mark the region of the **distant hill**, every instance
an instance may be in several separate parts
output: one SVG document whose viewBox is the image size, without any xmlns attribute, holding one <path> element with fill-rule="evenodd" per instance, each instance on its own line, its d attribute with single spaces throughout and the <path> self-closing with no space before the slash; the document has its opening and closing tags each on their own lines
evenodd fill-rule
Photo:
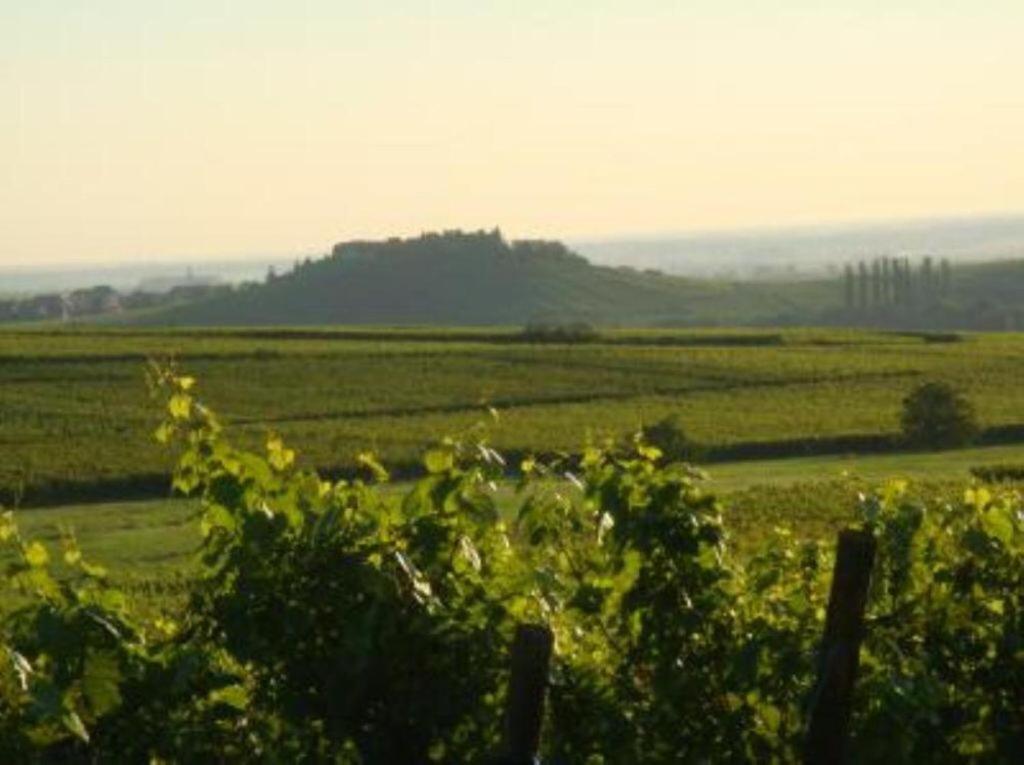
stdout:
<svg viewBox="0 0 1024 765">
<path fill-rule="evenodd" d="M 560 243 L 549 241 L 507 241 L 497 232 L 448 232 L 408 239 L 338 243 L 328 257 L 304 261 L 283 274 L 270 274 L 264 282 L 223 288 L 144 311 L 127 311 L 108 320 L 156 325 L 522 325 L 534 322 L 557 324 L 583 322 L 599 326 L 626 326 L 831 325 L 913 330 L 981 330 L 1024 329 L 1024 260 L 961 264 L 933 258 L 876 258 L 853 261 L 829 278 L 756 281 L 688 278 L 632 268 L 595 265 Z M 885 282 L 880 261 L 899 262 L 902 278 Z"/>
<path fill-rule="evenodd" d="M 556 241 L 507 241 L 497 232 L 449 232 L 378 242 L 360 241 L 337 244 L 326 258 L 301 262 L 293 270 L 212 298 L 147 314 L 138 320 L 153 324 L 244 325 L 381 324 L 515 325 L 535 321 L 559 322 L 584 321 L 599 324 L 661 325 L 778 323 L 823 307 L 834 295 L 816 285 L 763 285 L 700 281 L 629 268 L 597 267 Z"/>
</svg>

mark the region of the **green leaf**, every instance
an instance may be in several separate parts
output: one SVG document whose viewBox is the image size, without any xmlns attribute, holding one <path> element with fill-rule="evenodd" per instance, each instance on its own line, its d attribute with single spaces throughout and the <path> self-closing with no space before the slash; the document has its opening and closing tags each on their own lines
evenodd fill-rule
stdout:
<svg viewBox="0 0 1024 765">
<path fill-rule="evenodd" d="M 278 471 L 284 471 L 294 463 L 295 457 L 295 452 L 285 447 L 280 437 L 273 436 L 268 439 L 267 446 L 268 460 L 273 468 Z"/>
<path fill-rule="evenodd" d="M 191 411 L 192 400 L 189 396 L 179 393 L 170 397 L 168 404 L 168 410 L 172 418 L 179 420 L 189 419 Z"/>
<path fill-rule="evenodd" d="M 777 731 L 781 723 L 781 714 L 778 708 L 770 704 L 762 704 L 758 706 L 758 713 L 765 727 L 772 732 Z"/>
<path fill-rule="evenodd" d="M 172 488 L 176 491 L 183 495 L 190 495 L 199 485 L 199 480 L 193 470 L 188 472 L 180 472 L 175 475 L 172 482 Z"/>
<path fill-rule="evenodd" d="M 157 442 L 163 444 L 168 444 L 174 431 L 174 427 L 167 423 L 162 423 L 154 432 L 154 437 Z"/>
<path fill-rule="evenodd" d="M 973 506 L 979 511 L 984 509 L 991 501 L 991 494 L 988 489 L 981 487 L 966 489 L 965 496 L 966 503 Z"/>
<path fill-rule="evenodd" d="M 30 662 L 21 654 L 8 648 L 6 648 L 13 668 L 17 676 L 20 686 L 23 691 L 29 689 L 29 679 L 33 673 L 33 669 Z"/>
<path fill-rule="evenodd" d="M 989 535 L 999 540 L 1003 545 L 1008 546 L 1012 543 L 1014 532 L 1014 526 L 1013 521 L 1009 516 L 1007 507 L 996 505 L 984 512 L 981 518 L 983 527 Z"/>
<path fill-rule="evenodd" d="M 107 575 L 107 570 L 102 566 L 89 563 L 83 559 L 80 562 L 82 570 L 90 577 L 97 579 L 104 579 Z"/>
<path fill-rule="evenodd" d="M 426 469 L 433 474 L 442 473 L 450 471 L 454 465 L 454 456 L 450 450 L 438 449 L 428 450 L 424 455 L 423 460 Z"/>
<path fill-rule="evenodd" d="M 46 566 L 49 561 L 49 555 L 45 547 L 37 541 L 33 541 L 26 545 L 23 552 L 25 560 L 30 566 L 38 568 Z"/>
<path fill-rule="evenodd" d="M 96 717 L 100 717 L 119 706 L 122 700 L 119 687 L 122 676 L 118 657 L 110 651 L 89 650 L 86 654 L 83 668 L 82 683 L 82 691 L 89 708 Z"/>
<path fill-rule="evenodd" d="M 63 724 L 71 733 L 84 742 L 89 743 L 90 739 L 87 729 L 79 716 L 75 711 L 68 711 L 61 718 Z"/>
<path fill-rule="evenodd" d="M 663 454 L 662 450 L 654 446 L 641 444 L 637 448 L 638 454 L 645 459 L 649 461 L 654 462 L 661 458 Z"/>
<path fill-rule="evenodd" d="M 209 536 L 212 530 L 218 528 L 230 533 L 234 533 L 237 528 L 237 521 L 228 509 L 219 504 L 211 504 L 205 508 L 200 524 L 201 532 L 204 537 Z"/>
<path fill-rule="evenodd" d="M 0 542 L 6 542 L 17 535 L 17 526 L 15 522 L 13 513 L 10 511 L 4 511 L 0 517 Z"/>
<path fill-rule="evenodd" d="M 209 699 L 212 704 L 222 704 L 240 711 L 247 709 L 249 701 L 249 695 L 247 689 L 241 685 L 235 684 L 215 690 L 210 694 Z"/>
<path fill-rule="evenodd" d="M 466 536 L 462 536 L 459 541 L 459 549 L 462 555 L 469 563 L 474 570 L 478 572 L 481 570 L 482 564 L 480 555 L 472 541 Z"/>
<path fill-rule="evenodd" d="M 372 453 L 365 452 L 357 455 L 357 461 L 360 466 L 369 470 L 372 474 L 374 479 L 381 483 L 389 481 L 389 476 L 387 472 Z"/>
</svg>

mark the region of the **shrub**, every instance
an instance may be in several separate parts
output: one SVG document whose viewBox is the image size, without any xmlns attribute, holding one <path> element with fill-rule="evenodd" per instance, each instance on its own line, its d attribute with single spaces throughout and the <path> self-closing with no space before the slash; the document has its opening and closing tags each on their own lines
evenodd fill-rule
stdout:
<svg viewBox="0 0 1024 765">
<path fill-rule="evenodd" d="M 687 436 L 683 427 L 681 419 L 678 415 L 669 415 L 653 424 L 642 427 L 641 434 L 643 441 L 655 447 L 670 461 L 695 461 L 703 457 L 705 451 Z"/>
<path fill-rule="evenodd" d="M 964 446 L 972 441 L 977 435 L 979 430 L 973 405 L 951 385 L 941 382 L 928 382 L 919 386 L 904 399 L 901 422 L 904 439 L 912 446 L 934 449 Z"/>
<path fill-rule="evenodd" d="M 523 341 L 533 343 L 584 343 L 596 341 L 599 337 L 598 333 L 593 326 L 585 322 L 556 323 L 530 322 L 521 330 L 520 337 Z"/>
</svg>

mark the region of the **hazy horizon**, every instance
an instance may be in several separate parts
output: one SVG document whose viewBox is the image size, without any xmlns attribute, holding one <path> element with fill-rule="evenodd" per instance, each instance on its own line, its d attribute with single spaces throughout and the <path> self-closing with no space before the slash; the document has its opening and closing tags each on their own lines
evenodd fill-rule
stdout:
<svg viewBox="0 0 1024 765">
<path fill-rule="evenodd" d="M 563 242 L 576 250 L 628 244 L 757 239 L 773 240 L 886 231 L 902 232 L 922 230 L 930 227 L 983 226 L 1009 223 L 1019 225 L 1024 232 L 1024 213 L 934 216 L 891 219 L 874 219 L 843 221 L 829 221 L 792 225 L 774 225 L 682 230 L 630 231 L 602 236 L 564 236 L 552 235 L 548 238 Z M 178 268 L 205 265 L 243 269 L 256 265 L 287 265 L 301 259 L 322 257 L 329 254 L 335 243 L 365 238 L 352 236 L 325 243 L 319 247 L 287 252 L 261 252 L 173 253 L 143 254 L 124 259 L 60 260 L 25 263 L 0 261 L 0 273 L 57 273 L 63 270 L 93 271 L 135 269 L 155 269 L 163 273 Z M 507 240 L 516 240 L 530 237 L 497 226 Z M 495 226 L 456 226 L 457 231 L 491 230 Z M 403 234 L 408 237 L 444 230 L 436 228 Z M 369 239 L 387 239 L 397 234 L 387 234 Z M 1016 251 L 1006 255 L 1016 257 Z"/>
<path fill-rule="evenodd" d="M 0 266 L 132 262 L 142 259 L 244 258 L 246 253 L 321 251 L 337 240 L 499 225 L 513 236 L 587 240 L 892 220 L 1012 214 L 1024 198 L 1024 98 L 1015 80 L 1024 67 L 1024 7 L 1017 1 L 896 0 L 883 6 L 865 1 L 766 0 L 755 8 L 741 1 L 597 0 L 581 6 L 540 0 L 481 4 L 443 0 L 424 8 L 408 0 L 357 8 L 321 0 L 282 5 L 265 0 L 126 4 L 108 0 L 74 6 L 44 0 L 0 9 L 0 145 L 9 157 L 0 176 Z"/>
<path fill-rule="evenodd" d="M 744 279 L 820 277 L 835 273 L 838 267 L 853 260 L 887 254 L 943 257 L 961 263 L 1024 258 L 1024 215 L 1006 215 L 869 221 L 798 226 L 645 233 L 593 239 L 561 239 L 569 247 L 597 265 L 647 267 L 682 276 Z M 229 284 L 263 279 L 270 267 L 282 273 L 300 260 L 328 255 L 334 242 L 313 251 L 285 253 L 250 253 L 227 257 L 215 255 L 142 258 L 119 262 L 19 264 L 0 264 L 0 294 L 27 294 L 35 292 L 73 289 L 104 284 L 131 291 L 144 280 L 156 277 L 182 277 L 190 270 L 198 277 L 216 277 Z M 501 230 L 507 241 L 519 238 L 516 231 Z"/>
</svg>

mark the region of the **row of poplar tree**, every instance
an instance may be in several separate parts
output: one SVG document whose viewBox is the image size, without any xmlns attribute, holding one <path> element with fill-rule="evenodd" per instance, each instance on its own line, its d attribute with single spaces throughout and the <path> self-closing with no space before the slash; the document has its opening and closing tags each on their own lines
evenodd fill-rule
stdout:
<svg viewBox="0 0 1024 765">
<path fill-rule="evenodd" d="M 952 286 L 952 269 L 948 260 L 944 258 L 937 264 L 931 256 L 924 256 L 916 270 L 908 257 L 897 257 L 883 256 L 870 261 L 862 260 L 855 264 L 847 264 L 843 275 L 845 306 L 848 311 L 864 311 L 881 307 L 894 306 L 898 307 L 935 302 L 949 294 Z"/>
</svg>

